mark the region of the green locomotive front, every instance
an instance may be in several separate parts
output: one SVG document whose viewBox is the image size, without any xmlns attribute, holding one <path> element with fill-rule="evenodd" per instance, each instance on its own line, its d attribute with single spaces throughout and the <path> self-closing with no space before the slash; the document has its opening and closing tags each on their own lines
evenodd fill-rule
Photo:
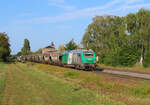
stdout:
<svg viewBox="0 0 150 105">
<path fill-rule="evenodd" d="M 94 52 L 91 50 L 70 50 L 72 51 L 67 51 L 62 54 L 62 63 L 66 66 L 70 66 L 74 67 L 78 69 L 88 69 L 92 70 L 90 69 L 95 69 L 96 65 L 96 57 L 95 52 Z"/>
</svg>

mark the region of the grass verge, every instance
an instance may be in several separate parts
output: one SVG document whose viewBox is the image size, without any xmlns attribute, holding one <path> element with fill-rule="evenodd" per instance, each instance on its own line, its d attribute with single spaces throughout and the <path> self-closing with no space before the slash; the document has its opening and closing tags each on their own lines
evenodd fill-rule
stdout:
<svg viewBox="0 0 150 105">
<path fill-rule="evenodd" d="M 21 64 L 24 65 L 30 65 L 29 68 L 35 69 L 33 68 L 35 68 L 41 71 L 54 76 L 65 80 L 71 83 L 77 84 L 81 86 L 82 87 L 87 88 L 100 94 L 104 94 L 110 98 L 110 99 L 118 101 L 128 105 L 149 105 L 150 103 L 150 99 L 149 101 L 150 95 L 150 81 L 141 81 L 137 82 L 133 81 L 127 81 L 115 80 L 111 80 L 108 78 L 101 76 L 99 76 L 91 72 L 87 72 L 74 70 L 69 68 L 64 68 L 56 66 L 47 65 L 43 64 L 37 64 L 35 63 L 31 65 L 29 64 L 31 63 L 26 63 L 28 64 Z"/>
<path fill-rule="evenodd" d="M 49 99 L 53 105 L 88 105 L 122 105 L 118 102 L 115 102 L 111 100 L 107 97 L 104 95 L 97 94 L 97 93 L 81 87 L 72 83 L 65 82 L 63 79 L 55 78 L 57 77 L 48 74 L 44 72 L 40 71 L 36 69 L 29 69 L 27 66 L 23 65 L 18 65 L 21 69 L 28 73 L 34 82 L 34 83 L 39 85 L 41 88 L 45 89 L 45 90 L 48 95 Z M 72 78 L 76 78 L 77 77 L 77 73 L 72 72 L 68 71 L 70 72 L 65 72 L 64 75 L 66 77 Z M 46 91 L 45 87 L 46 88 L 48 89 Z"/>
<path fill-rule="evenodd" d="M 2 72 L 3 76 L 0 76 L 0 84 L 1 82 L 5 83 L 0 87 L 0 94 L 4 94 L 3 95 L 0 99 L 1 99 L 0 104 L 3 105 L 123 105 L 122 103 L 112 100 L 108 97 L 103 94 L 98 94 L 97 92 L 93 91 L 71 82 L 66 81 L 65 79 L 66 78 L 70 78 L 74 79 L 78 78 L 78 73 L 71 72 L 65 71 L 67 72 L 61 72 L 65 78 L 56 77 L 58 76 L 54 75 L 53 75 L 55 71 L 54 68 L 48 68 L 54 72 L 51 74 L 42 70 L 39 70 L 39 68 L 35 68 L 33 67 L 37 65 L 35 64 L 26 64 L 18 63 L 16 64 L 4 64 L 4 67 L 0 66 L 3 69 L 0 69 L 0 75 Z M 61 74 L 57 72 L 57 75 Z"/>
<path fill-rule="evenodd" d="M 2 100 L 4 93 L 3 94 L 6 84 L 6 77 L 5 64 L 4 63 L 0 63 L 0 105 L 1 105 Z"/>
</svg>

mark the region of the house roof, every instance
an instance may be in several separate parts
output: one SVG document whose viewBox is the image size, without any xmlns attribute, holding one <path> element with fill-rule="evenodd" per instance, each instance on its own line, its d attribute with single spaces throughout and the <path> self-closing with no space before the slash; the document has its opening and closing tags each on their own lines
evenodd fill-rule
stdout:
<svg viewBox="0 0 150 105">
<path fill-rule="evenodd" d="M 45 49 L 50 48 L 51 49 L 55 49 L 55 47 L 53 46 L 46 46 Z"/>
<path fill-rule="evenodd" d="M 55 49 L 55 46 L 53 42 L 52 41 L 51 45 L 45 47 L 44 49 Z"/>
</svg>

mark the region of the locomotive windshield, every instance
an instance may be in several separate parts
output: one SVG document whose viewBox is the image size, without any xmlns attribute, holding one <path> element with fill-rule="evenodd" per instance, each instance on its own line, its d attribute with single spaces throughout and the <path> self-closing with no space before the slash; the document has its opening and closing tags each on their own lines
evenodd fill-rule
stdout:
<svg viewBox="0 0 150 105">
<path fill-rule="evenodd" d="M 84 56 L 87 57 L 93 57 L 93 52 L 89 51 L 85 51 L 87 52 L 84 52 Z"/>
<path fill-rule="evenodd" d="M 91 53 L 86 53 L 84 54 L 86 57 L 90 57 L 94 55 Z"/>
</svg>

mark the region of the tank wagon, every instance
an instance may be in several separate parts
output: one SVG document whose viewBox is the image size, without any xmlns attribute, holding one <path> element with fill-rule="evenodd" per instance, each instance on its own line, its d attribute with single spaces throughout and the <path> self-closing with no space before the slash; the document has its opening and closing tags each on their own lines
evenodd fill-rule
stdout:
<svg viewBox="0 0 150 105">
<path fill-rule="evenodd" d="M 29 55 L 17 57 L 17 59 L 20 61 L 24 61 L 22 62 L 28 61 L 40 63 L 44 63 L 49 64 L 62 66 L 69 67 L 73 67 L 77 69 L 90 70 L 94 70 L 96 67 L 96 57 L 95 52 L 94 52 L 91 50 L 69 50 L 71 51 L 66 51 L 62 53 L 58 52 L 54 52 L 43 54 L 39 54 Z"/>
</svg>

